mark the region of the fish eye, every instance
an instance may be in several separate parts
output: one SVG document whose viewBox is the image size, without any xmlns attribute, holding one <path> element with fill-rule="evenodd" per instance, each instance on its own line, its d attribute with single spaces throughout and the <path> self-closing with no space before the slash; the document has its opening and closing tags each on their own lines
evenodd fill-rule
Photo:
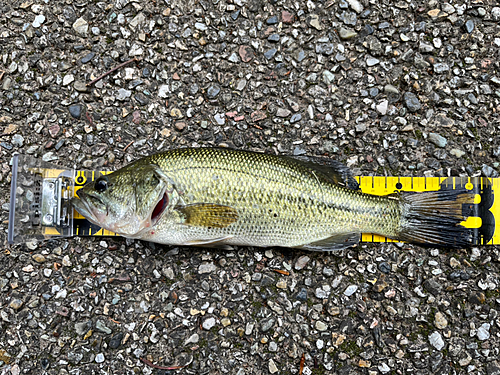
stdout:
<svg viewBox="0 0 500 375">
<path fill-rule="evenodd" d="M 108 186 L 107 178 L 105 177 L 101 177 L 97 179 L 94 185 L 94 187 L 97 192 L 101 193 L 107 190 Z"/>
</svg>

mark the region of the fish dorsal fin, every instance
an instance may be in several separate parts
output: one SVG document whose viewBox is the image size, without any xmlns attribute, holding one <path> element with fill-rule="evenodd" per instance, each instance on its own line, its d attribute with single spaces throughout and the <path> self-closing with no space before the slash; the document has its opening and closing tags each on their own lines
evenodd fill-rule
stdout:
<svg viewBox="0 0 500 375">
<path fill-rule="evenodd" d="M 308 156 L 286 156 L 305 166 L 307 168 L 320 172 L 328 179 L 335 184 L 340 185 L 353 190 L 359 190 L 359 185 L 354 178 L 350 169 L 343 164 L 335 160 L 324 158 Z"/>
<path fill-rule="evenodd" d="M 185 225 L 204 227 L 224 228 L 237 221 L 238 217 L 237 211 L 232 207 L 223 205 L 208 203 L 198 203 L 175 207 L 177 210 L 184 214 L 185 218 Z"/>
<path fill-rule="evenodd" d="M 361 237 L 360 233 L 354 233 L 349 233 L 337 234 L 322 240 L 303 245 L 297 248 L 312 251 L 336 251 L 344 249 L 349 247 L 356 246 L 359 242 Z"/>
</svg>

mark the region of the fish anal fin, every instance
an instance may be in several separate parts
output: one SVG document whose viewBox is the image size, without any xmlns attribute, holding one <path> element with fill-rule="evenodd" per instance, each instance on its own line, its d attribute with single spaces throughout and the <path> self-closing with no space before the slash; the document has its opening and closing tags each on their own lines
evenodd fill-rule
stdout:
<svg viewBox="0 0 500 375">
<path fill-rule="evenodd" d="M 229 206 L 207 203 L 198 203 L 196 204 L 192 204 L 176 207 L 177 210 L 184 214 L 185 218 L 184 224 L 186 225 L 202 227 L 225 228 L 238 220 L 238 214 L 236 210 Z"/>
<path fill-rule="evenodd" d="M 359 243 L 361 237 L 361 233 L 354 233 L 349 233 L 337 234 L 319 241 L 314 242 L 303 245 L 297 248 L 312 251 L 338 251 L 347 248 L 355 246 Z"/>
<path fill-rule="evenodd" d="M 218 248 L 226 250 L 233 250 L 233 247 L 232 247 L 224 242 L 234 237 L 227 235 L 229 236 L 225 236 L 213 239 L 209 239 L 203 240 L 204 239 L 186 241 L 181 245 L 186 246 L 196 246 L 207 247 Z"/>
<path fill-rule="evenodd" d="M 346 187 L 353 190 L 359 190 L 359 185 L 354 178 L 350 169 L 342 163 L 335 160 L 325 158 L 306 156 L 286 156 L 300 163 L 311 170 L 319 172 L 332 182 L 338 185 Z"/>
</svg>

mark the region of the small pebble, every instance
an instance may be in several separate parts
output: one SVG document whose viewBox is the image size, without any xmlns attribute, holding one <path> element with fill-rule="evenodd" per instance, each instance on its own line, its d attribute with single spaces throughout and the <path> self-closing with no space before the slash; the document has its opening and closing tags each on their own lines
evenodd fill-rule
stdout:
<svg viewBox="0 0 500 375">
<path fill-rule="evenodd" d="M 344 292 L 344 295 L 349 296 L 347 297 L 351 296 L 357 291 L 358 287 L 357 285 L 351 285 L 347 287 Z"/>
<path fill-rule="evenodd" d="M 203 329 L 207 330 L 207 331 L 214 327 L 216 323 L 216 322 L 215 318 L 211 317 L 204 320 L 202 325 Z"/>
<path fill-rule="evenodd" d="M 445 344 L 441 335 L 438 331 L 434 331 L 428 338 L 431 345 L 438 350 L 440 350 L 444 348 Z"/>
</svg>

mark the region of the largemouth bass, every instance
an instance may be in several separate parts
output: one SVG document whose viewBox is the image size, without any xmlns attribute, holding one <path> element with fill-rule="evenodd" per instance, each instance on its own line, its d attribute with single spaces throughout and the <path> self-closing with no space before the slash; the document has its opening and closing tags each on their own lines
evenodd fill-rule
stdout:
<svg viewBox="0 0 500 375">
<path fill-rule="evenodd" d="M 277 246 L 322 251 L 336 250 L 355 245 L 359 242 L 361 233 L 372 233 L 407 242 L 452 247 L 469 247 L 473 238 L 471 232 L 460 224 L 465 218 L 463 214 L 473 202 L 473 195 L 466 190 L 459 190 L 419 193 L 402 193 L 383 197 L 361 193 L 348 168 L 337 162 L 323 158 L 279 156 L 220 148 L 185 148 L 158 153 L 142 159 L 86 185 L 77 192 L 79 199 L 74 198 L 72 202 L 77 211 L 93 223 L 123 236 L 165 244 L 216 247 L 235 245 L 264 247 Z"/>
</svg>

